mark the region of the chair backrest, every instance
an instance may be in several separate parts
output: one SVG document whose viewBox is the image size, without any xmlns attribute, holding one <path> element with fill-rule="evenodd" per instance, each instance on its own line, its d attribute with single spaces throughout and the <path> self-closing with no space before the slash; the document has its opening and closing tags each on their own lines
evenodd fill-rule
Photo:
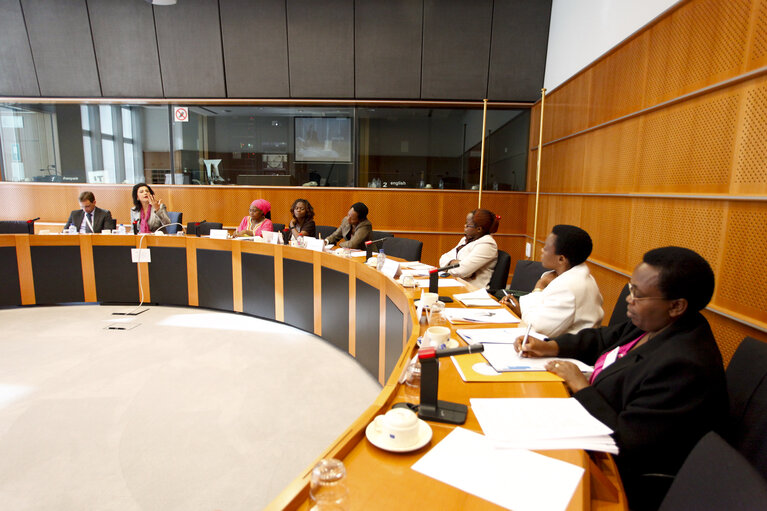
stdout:
<svg viewBox="0 0 767 511">
<path fill-rule="evenodd" d="M 710 432 L 703 437 L 693 449 L 680 469 L 660 506 L 659 511 L 696 511 L 704 509 L 749 511 L 763 510 L 767 501 L 767 482 L 744 457 L 716 433 Z"/>
<path fill-rule="evenodd" d="M 526 292 L 530 292 L 534 289 L 535 285 L 545 270 L 540 262 L 527 260 L 517 260 L 511 282 L 509 287 L 513 290 L 517 290 Z"/>
<path fill-rule="evenodd" d="M 187 235 L 197 235 L 195 236 L 209 235 L 211 229 L 223 229 L 223 223 L 211 222 L 189 222 L 187 225 Z"/>
<path fill-rule="evenodd" d="M 378 231 L 372 230 L 370 235 L 370 239 L 373 240 L 378 240 L 378 239 L 394 237 L 395 236 L 391 233 L 383 231 Z"/>
<path fill-rule="evenodd" d="M 399 257 L 408 261 L 420 261 L 422 253 L 423 243 L 417 240 L 407 238 L 385 237 L 382 246 L 384 251 L 387 256 Z"/>
<path fill-rule="evenodd" d="M 112 218 L 110 219 L 106 219 L 104 220 L 103 229 L 106 229 L 115 230 L 117 226 L 117 220 L 116 218 Z"/>
<path fill-rule="evenodd" d="M 326 238 L 336 231 L 337 227 L 325 225 L 316 225 L 316 233 L 322 238 Z"/>
<path fill-rule="evenodd" d="M 767 343 L 746 336 L 737 348 L 726 370 L 726 377 L 730 407 L 729 420 L 724 435 L 730 443 L 744 455 L 767 480 Z"/>
<path fill-rule="evenodd" d="M 276 232 L 280 232 L 285 228 L 285 224 L 279 223 L 274 223 L 273 221 L 273 231 Z"/>
<path fill-rule="evenodd" d="M 0 221 L 0 234 L 34 234 L 34 221 Z"/>
<path fill-rule="evenodd" d="M 502 250 L 498 250 L 497 261 L 488 286 L 490 292 L 506 288 L 506 285 L 510 268 L 511 258 L 508 253 Z"/>
<path fill-rule="evenodd" d="M 171 224 L 181 224 L 183 217 L 183 213 L 181 212 L 167 211 L 168 216 Z M 175 234 L 182 229 L 182 225 L 169 225 L 161 229 L 167 234 Z"/>
<path fill-rule="evenodd" d="M 613 309 L 608 325 L 610 326 L 627 321 L 627 305 L 626 298 L 629 293 L 629 287 L 627 283 L 623 288 Z"/>
</svg>

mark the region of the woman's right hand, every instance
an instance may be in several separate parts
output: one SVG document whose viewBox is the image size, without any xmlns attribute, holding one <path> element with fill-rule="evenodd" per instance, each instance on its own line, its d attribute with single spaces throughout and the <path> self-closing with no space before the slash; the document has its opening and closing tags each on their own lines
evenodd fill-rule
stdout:
<svg viewBox="0 0 767 511">
<path fill-rule="evenodd" d="M 513 345 L 518 354 L 522 357 L 538 358 L 543 357 L 554 357 L 558 355 L 559 351 L 558 344 L 554 341 L 545 341 L 529 336 L 524 346 L 522 344 L 525 336 L 518 336 Z"/>
</svg>

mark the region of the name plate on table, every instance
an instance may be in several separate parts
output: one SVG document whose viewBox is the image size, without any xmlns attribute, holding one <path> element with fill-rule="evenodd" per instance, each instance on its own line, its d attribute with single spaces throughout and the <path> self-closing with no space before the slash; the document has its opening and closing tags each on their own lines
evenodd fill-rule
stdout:
<svg viewBox="0 0 767 511">
<path fill-rule="evenodd" d="M 394 260 L 390 259 L 386 259 L 381 270 L 382 273 L 391 278 L 394 279 L 400 268 L 400 263 Z"/>
<path fill-rule="evenodd" d="M 282 234 L 269 231 L 262 231 L 262 236 L 264 240 L 266 243 L 275 244 L 279 244 L 278 239 L 278 235 L 280 238 Z"/>
<path fill-rule="evenodd" d="M 325 243 L 324 239 L 318 239 L 309 237 L 305 237 L 304 239 L 307 250 L 308 249 L 320 252 L 323 252 L 325 247 Z"/>
<path fill-rule="evenodd" d="M 227 239 L 228 237 L 228 231 L 225 229 L 211 229 L 210 232 L 210 238 L 215 239 Z"/>
</svg>

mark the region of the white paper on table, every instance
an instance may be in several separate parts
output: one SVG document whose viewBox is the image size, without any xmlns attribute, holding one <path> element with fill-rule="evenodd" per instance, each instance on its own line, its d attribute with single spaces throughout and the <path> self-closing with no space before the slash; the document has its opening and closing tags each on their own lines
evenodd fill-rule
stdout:
<svg viewBox="0 0 767 511">
<path fill-rule="evenodd" d="M 558 357 L 543 357 L 539 358 L 521 357 L 512 344 L 507 344 L 489 343 L 485 342 L 482 354 L 491 366 L 498 372 L 519 371 L 546 371 L 545 365 L 552 360 L 560 360 L 574 363 L 583 373 L 593 373 L 593 367 L 578 360 Z"/>
<path fill-rule="evenodd" d="M 567 438 L 553 439 L 516 439 L 500 441 L 493 440 L 497 448 L 541 450 L 577 449 L 610 453 L 615 455 L 619 454 L 619 449 L 614 440 L 608 435 L 602 435 L 604 436 Z"/>
<path fill-rule="evenodd" d="M 310 237 L 304 237 L 305 245 L 307 249 L 316 251 L 323 252 L 325 247 L 325 243 L 323 239 L 318 239 Z"/>
<path fill-rule="evenodd" d="M 406 268 L 414 270 L 423 270 L 427 271 L 435 268 L 436 267 L 417 261 L 405 261 L 401 263 L 402 268 Z"/>
<path fill-rule="evenodd" d="M 490 296 L 485 289 L 478 289 L 471 292 L 456 294 L 455 293 L 454 298 L 462 301 L 464 299 L 475 299 L 490 298 Z"/>
<path fill-rule="evenodd" d="M 471 407 L 485 435 L 499 442 L 514 442 L 526 438 L 537 441 L 544 439 L 570 439 L 580 437 L 592 437 L 612 434 L 612 430 L 594 417 L 575 398 L 472 398 L 470 401 Z"/>
<path fill-rule="evenodd" d="M 410 275 L 414 277 L 425 277 L 429 275 L 429 270 L 425 269 L 403 269 L 402 272 L 403 275 Z"/>
<path fill-rule="evenodd" d="M 462 287 L 465 285 L 454 279 L 446 278 L 438 279 L 438 287 Z M 416 280 L 417 287 L 425 288 L 429 288 L 429 278 L 424 280 Z"/>
<path fill-rule="evenodd" d="M 525 335 L 527 328 L 523 327 L 515 328 L 485 328 L 479 329 L 475 328 L 469 329 L 456 329 L 456 333 L 470 344 L 473 343 L 486 343 L 513 344 L 516 338 Z M 547 337 L 542 334 L 538 333 L 531 329 L 530 336 L 544 341 Z"/>
<path fill-rule="evenodd" d="M 584 473 L 583 468 L 539 454 L 524 450 L 497 449 L 489 438 L 457 426 L 453 431 L 412 466 L 413 470 L 503 507 L 517 511 L 562 511 L 567 507 Z M 556 484 L 549 483 L 556 480 Z"/>
<path fill-rule="evenodd" d="M 491 307 L 495 306 L 498 307 L 499 303 L 491 298 L 477 299 L 470 299 L 464 298 L 459 300 L 462 304 L 468 307 Z"/>
<path fill-rule="evenodd" d="M 228 231 L 225 229 L 210 229 L 210 238 L 215 239 L 227 239 L 228 237 Z"/>
<path fill-rule="evenodd" d="M 507 309 L 503 308 L 488 309 L 476 308 L 478 309 L 458 308 L 446 308 L 444 312 L 446 319 L 452 323 L 459 322 L 494 323 L 519 323 L 520 320 Z"/>
<path fill-rule="evenodd" d="M 350 253 L 350 257 L 365 257 L 366 255 L 366 251 L 362 250 L 352 250 Z"/>
<path fill-rule="evenodd" d="M 400 268 L 400 263 L 392 259 L 388 258 L 384 260 L 384 263 L 381 269 L 382 273 L 391 278 L 394 279 L 396 275 Z"/>
</svg>

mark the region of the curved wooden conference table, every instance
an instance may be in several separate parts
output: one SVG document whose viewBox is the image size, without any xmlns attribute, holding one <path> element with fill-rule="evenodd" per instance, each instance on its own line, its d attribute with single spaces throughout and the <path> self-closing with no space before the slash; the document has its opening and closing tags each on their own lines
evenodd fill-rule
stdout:
<svg viewBox="0 0 767 511">
<path fill-rule="evenodd" d="M 455 427 L 430 421 L 433 437 L 429 445 L 413 453 L 395 454 L 377 449 L 365 439 L 364 429 L 376 416 L 387 411 L 394 403 L 415 400 L 412 390 L 397 381 L 416 349 L 415 341 L 425 326 L 425 318 L 416 318 L 413 302 L 417 292 L 404 287 L 358 260 L 303 249 L 245 241 L 176 236 L 90 235 L 0 235 L 0 306 L 35 305 L 78 302 L 139 303 L 155 304 L 196 306 L 242 313 L 278 321 L 312 332 L 351 355 L 384 386 L 376 401 L 318 458 L 331 457 L 342 459 L 347 469 L 352 509 L 390 509 L 395 501 L 398 508 L 474 510 L 501 509 L 491 503 L 409 469 L 413 464 Z M 628 508 L 613 460 L 610 456 L 575 450 L 541 451 L 541 453 L 585 468 L 584 476 L 567 509 L 572 510 L 616 510 Z M 561 381 L 464 383 L 449 358 L 440 364 L 440 399 L 467 404 L 472 397 L 566 397 L 568 393 Z M 267 509 L 308 509 L 310 465 L 272 502 Z M 133 264 L 130 257 L 132 247 L 150 248 L 152 263 Z M 464 428 L 482 432 L 471 408 Z M 441 288 L 441 295 L 466 291 L 460 288 Z"/>
</svg>

